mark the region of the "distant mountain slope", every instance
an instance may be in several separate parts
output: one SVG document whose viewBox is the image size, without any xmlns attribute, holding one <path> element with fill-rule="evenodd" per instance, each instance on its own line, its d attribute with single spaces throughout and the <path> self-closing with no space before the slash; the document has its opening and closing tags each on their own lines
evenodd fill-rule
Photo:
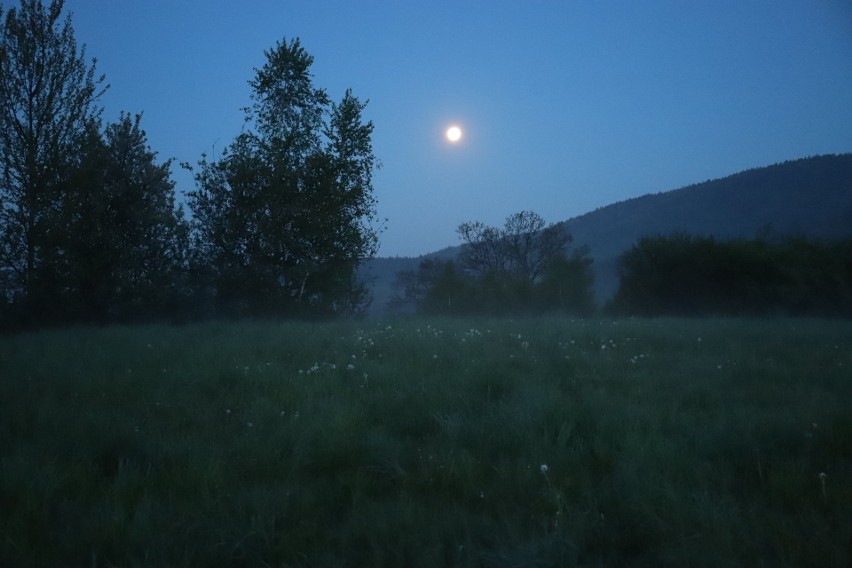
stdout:
<svg viewBox="0 0 852 568">
<path fill-rule="evenodd" d="M 719 238 L 752 238 L 763 232 L 773 237 L 797 235 L 820 239 L 852 237 L 852 154 L 812 157 L 745 171 L 724 178 L 708 181 L 671 191 L 643 196 L 613 204 L 565 222 L 565 227 L 574 237 L 574 245 L 588 244 L 595 261 L 596 290 L 599 299 L 609 298 L 618 286 L 615 270 L 617 256 L 643 236 L 665 235 L 680 232 L 698 235 L 712 235 Z"/>
<path fill-rule="evenodd" d="M 819 239 L 852 238 L 852 154 L 810 157 L 746 171 L 675 190 L 647 195 L 612 204 L 564 222 L 564 228 L 574 236 L 573 246 L 589 245 L 594 262 L 598 301 L 610 298 L 617 288 L 616 258 L 643 236 L 665 235 L 678 232 L 700 235 L 712 235 L 722 239 L 742 237 L 751 238 L 761 234 L 771 237 L 796 235 Z M 374 296 L 373 312 L 381 313 L 392 292 L 391 284 L 397 271 L 416 267 L 420 259 L 376 259 L 364 266 L 365 274 L 372 275 Z M 451 256 L 457 247 L 440 251 L 441 256 Z"/>
</svg>

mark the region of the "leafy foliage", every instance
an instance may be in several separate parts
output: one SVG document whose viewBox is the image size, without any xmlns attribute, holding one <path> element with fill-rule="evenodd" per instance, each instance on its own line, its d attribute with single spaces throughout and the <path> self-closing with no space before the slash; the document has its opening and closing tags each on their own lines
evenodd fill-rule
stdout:
<svg viewBox="0 0 852 568">
<path fill-rule="evenodd" d="M 188 228 L 181 209 L 175 205 L 174 183 L 170 178 L 170 160 L 156 165 L 156 154 L 148 146 L 140 115 L 123 114 L 117 123 L 106 125 L 103 136 L 93 131 L 82 150 L 81 161 L 68 186 L 60 219 L 62 237 L 55 245 L 64 252 L 54 271 L 65 284 L 64 310 L 73 310 L 72 319 L 95 321 L 128 321 L 176 313 L 186 293 L 186 259 L 188 243 Z"/>
<path fill-rule="evenodd" d="M 20 8 L 7 10 L 0 32 L 0 270 L 4 273 L 2 294 L 9 300 L 14 300 L 23 311 L 32 313 L 41 312 L 58 290 L 50 267 L 64 252 L 54 244 L 62 237 L 55 234 L 69 173 L 73 168 L 81 144 L 101 111 L 94 105 L 102 93 L 103 77 L 95 76 L 95 61 L 87 66 L 84 48 L 78 50 L 70 18 L 60 21 L 63 5 L 62 0 L 54 0 L 46 7 L 38 0 L 22 0 Z"/>
<path fill-rule="evenodd" d="M 522 211 L 511 215 L 505 220 L 504 228 L 490 227 L 480 222 L 467 222 L 460 225 L 456 231 L 465 244 L 460 254 L 460 261 L 466 269 L 480 276 L 492 272 L 500 277 L 509 276 L 526 280 L 534 284 L 539 278 L 547 263 L 563 251 L 571 243 L 571 236 L 558 224 L 546 225 L 544 219 L 533 211 Z"/>
<path fill-rule="evenodd" d="M 747 170 L 728 176 L 669 191 L 645 195 L 609 205 L 564 222 L 565 228 L 574 236 L 574 244 L 590 246 L 594 262 L 596 294 L 599 301 L 613 298 L 618 286 L 617 257 L 632 247 L 640 238 L 683 233 L 719 239 L 750 239 L 762 234 L 776 239 L 797 236 L 813 239 L 828 240 L 852 238 L 852 154 L 814 156 Z"/>
<path fill-rule="evenodd" d="M 195 177 L 197 189 L 189 194 L 189 204 L 195 216 L 194 228 L 197 272 L 208 284 L 218 311 L 234 314 L 348 313 L 356 311 L 365 303 L 366 291 L 354 275 L 360 261 L 376 252 L 375 201 L 372 195 L 372 171 L 378 166 L 371 147 L 372 123 L 362 121 L 364 105 L 348 89 L 339 104 L 332 103 L 323 89 L 314 88 L 310 71 L 313 59 L 296 40 L 279 42 L 274 49 L 265 53 L 267 60 L 252 82 L 252 105 L 245 110 L 250 129 L 240 134 L 217 162 L 202 159 Z"/>
<path fill-rule="evenodd" d="M 103 92 L 103 77 L 95 77 L 95 63 L 85 64 L 85 47 L 78 50 L 69 16 L 60 22 L 64 2 L 55 0 L 47 7 L 35 0 L 24 0 L 20 9 L 7 12 L 0 42 L 0 159 L 3 165 L 0 180 L 0 296 L 6 301 L 0 307 L 4 326 L 51 324 L 76 321 L 98 322 L 123 321 L 173 316 L 186 293 L 186 257 L 189 230 L 175 201 L 174 184 L 170 178 L 170 160 L 158 165 L 141 126 L 141 117 L 123 113 L 117 122 L 102 128 L 97 100 Z"/>
<path fill-rule="evenodd" d="M 827 244 L 801 239 L 794 239 L 773 243 L 762 239 L 717 241 L 711 237 L 677 235 L 668 237 L 643 238 L 635 246 L 620 257 L 620 286 L 610 308 L 619 312 L 649 315 L 672 314 L 696 315 L 715 314 L 744 315 L 764 315 L 780 313 L 802 315 L 849 316 L 852 311 L 852 241 L 841 241 Z"/>
<path fill-rule="evenodd" d="M 456 261 L 442 261 L 437 258 L 425 258 L 416 270 L 399 271 L 396 282 L 398 292 L 390 307 L 399 310 L 411 305 L 424 314 L 497 314 L 554 311 L 578 314 L 590 314 L 594 309 L 589 253 L 586 247 L 574 250 L 569 259 L 564 253 L 572 238 L 559 224 L 547 226 L 539 215 L 530 211 L 522 211 L 508 217 L 503 228 L 490 227 L 480 222 L 467 222 L 459 226 L 458 233 L 465 242 Z"/>
<path fill-rule="evenodd" d="M 23 0 L 21 8 L 7 11 L 0 39 L 0 312 L 3 327 L 79 321 L 101 322 L 210 315 L 211 311 L 230 315 L 356 312 L 368 303 L 366 289 L 357 279 L 355 267 L 378 248 L 371 174 L 378 165 L 371 148 L 372 123 L 361 120 L 365 105 L 347 90 L 340 102 L 332 102 L 324 91 L 313 87 L 309 70 L 313 60 L 297 41 L 278 43 L 250 84 L 254 92 L 245 116 L 249 128 L 238 136 L 218 162 L 202 158 L 189 202 L 195 215 L 192 234 L 176 201 L 169 160 L 158 164 L 138 117 L 123 113 L 118 121 L 103 128 L 97 103 L 104 78 L 95 76 L 95 63 L 85 64 L 85 48 L 78 50 L 69 16 L 62 22 L 63 1 L 53 0 L 47 8 L 37 0 Z"/>
</svg>

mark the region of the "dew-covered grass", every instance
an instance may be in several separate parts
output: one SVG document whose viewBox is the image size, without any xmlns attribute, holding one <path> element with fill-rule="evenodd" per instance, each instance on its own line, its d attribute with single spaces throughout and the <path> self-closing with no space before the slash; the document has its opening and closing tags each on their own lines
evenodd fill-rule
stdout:
<svg viewBox="0 0 852 568">
<path fill-rule="evenodd" d="M 388 322 L 247 323 L 71 329 L 0 337 L 0 566 L 494 566 L 845 566 L 852 529 L 852 322 L 804 320 L 717 320 L 417 319 Z"/>
</svg>

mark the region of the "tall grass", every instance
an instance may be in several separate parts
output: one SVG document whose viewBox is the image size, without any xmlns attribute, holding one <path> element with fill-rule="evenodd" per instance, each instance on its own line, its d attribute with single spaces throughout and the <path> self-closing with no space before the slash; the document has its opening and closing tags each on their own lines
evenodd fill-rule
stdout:
<svg viewBox="0 0 852 568">
<path fill-rule="evenodd" d="M 0 338 L 0 566 L 774 566 L 842 566 L 852 527 L 852 323 L 809 320 L 670 320 L 576 321 L 552 320 L 415 319 L 378 323 L 256 323 L 74 329 Z"/>
</svg>

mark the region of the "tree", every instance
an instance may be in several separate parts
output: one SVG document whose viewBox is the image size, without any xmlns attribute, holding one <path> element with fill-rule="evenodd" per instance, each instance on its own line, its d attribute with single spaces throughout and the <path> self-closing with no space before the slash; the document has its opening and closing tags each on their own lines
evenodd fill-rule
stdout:
<svg viewBox="0 0 852 568">
<path fill-rule="evenodd" d="M 418 306 L 418 311 L 425 314 L 435 314 L 468 315 L 479 311 L 475 301 L 475 291 L 472 287 L 470 279 L 459 273 L 453 261 L 439 262 L 434 267 L 437 273 L 431 287 Z"/>
<path fill-rule="evenodd" d="M 480 313 L 494 314 L 556 308 L 568 311 L 587 313 L 592 310 L 590 262 L 587 258 L 588 251 L 584 249 L 575 253 L 570 260 L 566 259 L 565 252 L 572 239 L 561 224 L 546 224 L 541 216 L 531 211 L 522 211 L 508 216 L 502 228 L 490 227 L 480 222 L 468 222 L 460 225 L 456 231 L 465 243 L 459 255 L 459 261 L 465 272 L 472 280 L 469 285 L 476 288 L 475 298 L 466 303 L 469 308 Z"/>
<path fill-rule="evenodd" d="M 389 302 L 388 306 L 392 312 L 412 311 L 421 306 L 424 300 L 444 270 L 446 262 L 434 257 L 427 257 L 420 262 L 416 270 L 402 270 L 397 273 L 393 285 L 396 292 Z"/>
<path fill-rule="evenodd" d="M 196 271 L 205 275 L 222 311 L 234 313 L 336 313 L 356 311 L 365 301 L 366 291 L 353 275 L 360 261 L 375 254 L 378 245 L 371 174 L 378 165 L 371 146 L 372 123 L 362 121 L 364 105 L 348 89 L 339 104 L 332 103 L 324 90 L 314 88 L 310 71 L 313 59 L 296 40 L 278 42 L 273 50 L 265 52 L 266 62 L 249 83 L 253 90 L 252 103 L 245 111 L 249 128 L 238 136 L 218 161 L 209 162 L 203 157 L 195 177 L 197 189 L 189 194 L 189 204 L 195 216 Z"/>
<path fill-rule="evenodd" d="M 47 8 L 38 0 L 22 0 L 20 8 L 7 10 L 0 32 L 0 268 L 6 275 L 6 296 L 15 298 L 31 312 L 58 290 L 47 266 L 64 252 L 49 245 L 57 241 L 55 220 L 62 203 L 62 194 L 82 141 L 100 113 L 95 104 L 105 89 L 103 76 L 95 77 L 95 59 L 88 66 L 85 61 L 85 47 L 78 50 L 69 15 L 60 23 L 63 0 L 52 0 Z"/>
<path fill-rule="evenodd" d="M 536 290 L 536 298 L 540 308 L 550 311 L 554 310 L 582 316 L 587 316 L 593 313 L 595 309 L 593 290 L 594 277 L 591 270 L 592 260 L 589 256 L 589 248 L 585 246 L 574 250 L 569 258 L 563 253 L 556 254 L 544 268 L 541 283 Z"/>
<path fill-rule="evenodd" d="M 141 116 L 122 113 L 118 122 L 107 125 L 102 135 L 96 128 L 90 131 L 78 163 L 68 183 L 60 217 L 62 262 L 52 269 L 64 284 L 66 310 L 77 310 L 68 317 L 93 321 L 124 321 L 136 318 L 161 317 L 176 309 L 182 293 L 188 242 L 188 228 L 181 209 L 175 205 L 174 183 L 170 177 L 171 160 L 156 164 L 156 153 L 149 148 L 145 131 L 141 127 Z"/>
<path fill-rule="evenodd" d="M 571 235 L 565 231 L 560 224 L 553 224 L 546 226 L 543 218 L 533 211 L 522 211 L 509 216 L 506 220 L 502 236 L 507 258 L 515 274 L 527 280 L 532 284 L 537 282 L 547 264 L 558 255 L 563 254 L 565 249 L 572 241 Z"/>
<path fill-rule="evenodd" d="M 512 277 L 519 278 L 533 284 L 539 280 L 544 268 L 551 259 L 562 253 L 572 240 L 570 234 L 566 232 L 560 224 L 547 225 L 542 217 L 531 211 L 522 211 L 507 217 L 503 228 L 490 227 L 480 222 L 469 222 L 461 224 L 456 231 L 465 244 L 460 256 L 460 261 L 465 268 L 481 277 L 491 271 L 499 277 Z"/>
<path fill-rule="evenodd" d="M 477 275 L 483 275 L 489 273 L 502 273 L 506 271 L 507 260 L 502 240 L 503 236 L 500 229 L 488 226 L 479 221 L 461 223 L 457 229 L 458 236 L 466 243 L 459 255 L 460 262 L 464 268 Z"/>
<path fill-rule="evenodd" d="M 846 242 L 829 243 L 790 239 L 773 243 L 760 239 L 718 241 L 711 237 L 676 234 L 671 236 L 644 237 L 619 257 L 620 286 L 610 306 L 613 311 L 643 315 L 768 315 L 775 314 L 837 316 L 852 313 L 852 281 L 849 270 L 852 247 Z"/>
</svg>

